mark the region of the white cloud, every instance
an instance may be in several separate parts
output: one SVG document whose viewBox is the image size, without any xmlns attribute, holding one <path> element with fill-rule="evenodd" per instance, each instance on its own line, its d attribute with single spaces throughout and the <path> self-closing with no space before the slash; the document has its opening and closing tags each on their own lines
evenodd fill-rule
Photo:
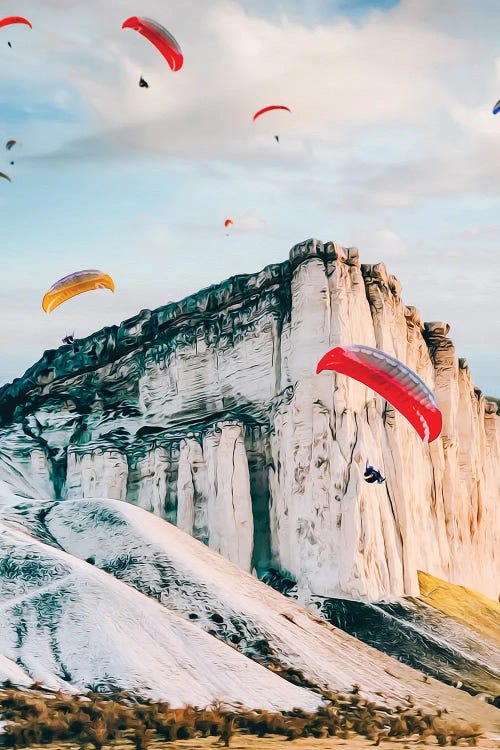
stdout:
<svg viewBox="0 0 500 750">
<path fill-rule="evenodd" d="M 125 125 L 154 123 L 158 138 L 151 141 L 149 132 L 142 138 L 139 130 L 133 134 L 140 147 L 167 151 L 190 138 L 194 154 L 212 136 L 252 139 L 251 115 L 259 106 L 279 100 L 290 105 L 293 111 L 290 126 L 297 138 L 318 137 L 328 142 L 346 138 L 354 128 L 360 131 L 378 123 L 412 123 L 426 121 L 430 111 L 447 105 L 453 99 L 434 71 L 435 66 L 457 63 L 467 52 L 467 45 L 440 32 L 411 12 L 394 11 L 390 14 L 371 16 L 365 24 L 357 25 L 342 17 L 327 25 L 308 28 L 298 23 L 285 20 L 279 23 L 248 16 L 234 0 L 214 2 L 184 33 L 185 66 L 178 74 L 171 74 L 161 57 L 138 36 L 134 40 L 131 33 L 98 40 L 107 52 L 99 80 L 82 69 L 76 80 L 103 127 L 118 131 Z M 146 64 L 156 84 L 146 91 L 137 88 L 138 75 Z M 172 23 L 181 18 L 177 4 Z M 161 128 L 170 124 L 167 135 Z"/>
<path fill-rule="evenodd" d="M 259 217 L 251 214 L 247 214 L 236 218 L 234 228 L 236 232 L 253 233 L 263 232 L 266 229 L 267 225 L 266 221 Z"/>
<path fill-rule="evenodd" d="M 359 231 L 354 239 L 356 246 L 363 248 L 362 261 L 367 262 L 369 258 L 377 261 L 398 256 L 405 256 L 408 250 L 406 243 L 400 235 L 392 229 L 387 227 L 375 229 L 365 228 Z"/>
<path fill-rule="evenodd" d="M 498 244 L 498 241 L 500 237 L 500 224 L 472 224 L 466 228 L 447 227 L 446 230 L 451 237 L 458 238 L 465 241 L 482 242 L 487 242 L 492 241 Z"/>
<path fill-rule="evenodd" d="M 50 73 L 78 89 L 95 122 L 84 142 L 61 150 L 61 157 L 108 149 L 112 155 L 118 146 L 130 152 L 155 152 L 198 163 L 202 160 L 237 165 L 240 170 L 254 166 L 263 169 L 297 168 L 338 174 L 337 206 L 355 202 L 374 208 L 410 206 L 424 196 L 477 190 L 498 195 L 499 123 L 491 114 L 497 63 L 494 30 L 487 27 L 495 19 L 494 6 L 486 2 L 472 13 L 465 0 L 404 0 L 389 12 L 375 13 L 356 23 L 341 15 L 326 23 L 309 26 L 281 15 L 276 21 L 246 13 L 236 0 L 212 0 L 202 13 L 195 0 L 172 0 L 167 10 L 159 0 L 149 0 L 142 13 L 162 19 L 183 46 L 185 62 L 181 71 L 173 74 L 155 48 L 136 32 L 120 29 L 124 17 L 136 11 L 132 0 L 117 4 L 90 0 L 84 5 L 52 2 L 52 13 L 32 7 L 40 34 L 25 65 L 30 78 Z M 250 121 L 255 109 L 272 102 L 289 104 L 293 113 Z M 59 85 L 52 97 L 59 106 L 71 105 L 71 98 Z M 148 90 L 137 86 L 141 73 L 151 83 Z M 278 147 L 273 138 L 277 128 L 283 137 Z M 477 41 L 479 19 L 483 29 L 480 46 Z"/>
<path fill-rule="evenodd" d="M 183 249 L 182 293 L 232 274 L 243 256 L 246 266 L 286 257 L 288 246 L 311 235 L 359 246 L 363 262 L 390 259 L 388 271 L 397 273 L 417 307 L 423 294 L 430 318 L 442 314 L 449 297 L 455 330 L 465 330 L 470 341 L 480 318 L 486 335 L 493 334 L 494 293 L 473 263 L 469 291 L 454 282 L 470 260 L 470 242 L 495 242 L 496 210 L 500 196 L 500 117 L 491 116 L 491 108 L 500 95 L 500 61 L 497 42 L 498 0 L 405 0 L 388 12 L 370 14 L 354 22 L 342 15 L 316 24 L 314 2 L 302 17 L 299 3 L 294 4 L 293 20 L 286 16 L 287 3 L 269 0 L 270 17 L 243 10 L 238 0 L 141 0 L 141 13 L 165 23 L 184 49 L 185 65 L 173 74 L 157 51 L 140 34 L 120 28 L 124 18 L 137 12 L 137 0 L 43 0 L 25 0 L 23 10 L 35 26 L 10 50 L 0 50 L 7 99 L 33 111 L 21 129 L 24 164 L 33 156 L 32 171 L 57 173 L 59 160 L 69 160 L 77 182 L 80 166 L 91 160 L 105 171 L 121 158 L 126 165 L 144 162 L 142 180 L 153 162 L 168 165 L 175 188 L 175 205 L 167 215 L 148 216 L 142 206 L 138 220 L 146 227 L 132 230 L 144 257 L 153 265 Z M 288 104 L 293 112 L 251 123 L 253 111 L 271 102 Z M 133 314 L 148 294 L 135 291 L 123 308 L 124 316 Z M 259 262 L 249 249 L 254 232 L 262 232 Z M 222 224 L 227 214 L 236 220 L 227 243 Z M 55 122 L 42 120 L 43 106 L 57 109 Z M 474 318 L 467 315 L 466 294 L 474 298 Z M 151 294 L 150 308 L 163 302 L 160 290 Z M 219 252 L 219 236 L 235 256 Z M 141 73 L 150 82 L 149 90 L 137 86 Z M 146 284 L 152 270 L 144 266 L 141 284 Z M 475 247 L 474 262 L 489 262 Z M 206 266 L 198 262 L 201 243 Z M 442 253 L 452 245 L 456 258 Z M 4 13 L 17 12 L 12 0 Z M 108 317 L 95 317 L 96 328 Z"/>
<path fill-rule="evenodd" d="M 278 22 L 248 15 L 235 0 L 215 0 L 204 13 L 195 12 L 194 0 L 170 3 L 168 15 L 158 0 L 149 1 L 147 14 L 164 19 L 182 44 L 186 60 L 182 70 L 173 74 L 157 51 L 140 35 L 119 26 L 134 4 L 127 0 L 120 9 L 99 5 L 95 0 L 74 15 L 86 19 L 85 53 L 71 67 L 71 84 L 78 87 L 96 122 L 93 137 L 132 151 L 156 152 L 195 162 L 206 160 L 232 163 L 246 170 L 252 164 L 263 169 L 292 167 L 337 171 L 340 179 L 339 206 L 354 202 L 375 207 L 407 207 L 424 196 L 476 190 L 497 195 L 500 151 L 497 147 L 499 124 L 491 115 L 491 95 L 497 62 L 490 44 L 479 47 L 466 35 L 470 16 L 463 2 L 452 3 L 460 34 L 447 33 L 442 10 L 435 1 L 406 0 L 389 12 L 370 15 L 360 24 L 339 16 L 327 24 L 310 27 L 283 17 Z M 251 115 L 258 107 L 273 102 L 289 104 L 293 114 L 251 122 Z M 63 62 L 68 51 L 61 29 L 51 52 Z M 369 142 L 388 129 L 393 133 L 379 144 L 379 153 L 365 154 Z M 464 87 L 463 71 L 474 53 L 474 86 Z M 136 83 L 142 73 L 150 83 L 150 89 L 140 89 Z M 272 140 L 277 128 L 283 136 L 279 146 Z"/>
</svg>

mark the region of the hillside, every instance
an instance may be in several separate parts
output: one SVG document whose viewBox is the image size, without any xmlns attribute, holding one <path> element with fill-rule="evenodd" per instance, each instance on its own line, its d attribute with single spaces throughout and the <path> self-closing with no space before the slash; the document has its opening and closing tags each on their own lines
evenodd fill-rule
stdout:
<svg viewBox="0 0 500 750">
<path fill-rule="evenodd" d="M 164 675 L 174 643 L 179 670 L 189 669 L 175 704 L 194 692 L 188 676 L 207 670 L 195 693 L 255 705 L 257 686 L 268 677 L 278 682 L 258 689 L 260 702 L 293 701 L 299 705 L 310 705 L 320 698 L 293 686 L 269 670 L 321 692 L 349 691 L 356 682 L 368 698 L 394 707 L 410 694 L 417 704 L 427 708 L 446 707 L 452 715 L 469 715 L 492 729 L 497 724 L 497 709 L 422 674 L 349 636 L 241 570 L 167 522 L 129 504 L 111 500 L 62 501 L 43 504 L 25 501 L 3 509 L 4 587 L 10 594 L 5 606 L 10 627 L 3 631 L 1 652 L 22 664 L 34 679 L 43 679 L 53 686 L 65 680 L 76 686 L 96 684 L 108 689 L 118 685 L 170 699 L 168 675 L 179 685 L 178 675 L 170 666 Z M 28 571 L 33 588 L 27 590 L 15 561 L 22 567 L 28 550 L 33 562 Z M 22 624 L 28 620 L 32 623 L 27 640 L 22 639 Z M 112 644 L 103 661 L 99 642 Z M 47 581 L 47 593 L 40 592 L 40 577 Z M 243 689 L 240 660 L 246 664 Z M 154 658 L 154 669 L 147 661 Z"/>
</svg>

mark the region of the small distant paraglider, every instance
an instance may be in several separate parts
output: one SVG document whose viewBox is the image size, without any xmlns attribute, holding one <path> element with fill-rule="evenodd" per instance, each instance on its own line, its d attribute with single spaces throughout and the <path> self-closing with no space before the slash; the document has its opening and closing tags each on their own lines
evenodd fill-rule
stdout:
<svg viewBox="0 0 500 750">
<path fill-rule="evenodd" d="M 142 88 L 149 88 L 149 85 L 147 81 L 141 76 L 140 78 L 139 85 Z"/>
<path fill-rule="evenodd" d="M 74 343 L 74 331 L 73 334 L 67 334 L 62 340 L 63 343 L 67 345 L 70 345 Z"/>
<path fill-rule="evenodd" d="M 12 148 L 17 142 L 16 140 L 8 140 L 5 147 L 9 152 Z M 10 165 L 14 165 L 14 160 L 10 161 Z"/>
<path fill-rule="evenodd" d="M 19 16 L 8 16 L 0 20 L 0 28 L 3 27 L 14 24 L 23 24 L 27 25 L 32 29 L 32 25 L 29 20 L 23 17 Z M 9 48 L 12 48 L 12 45 L 10 41 L 7 41 Z"/>
<path fill-rule="evenodd" d="M 495 105 L 493 109 L 493 115 L 500 113 L 500 99 Z"/>
<path fill-rule="evenodd" d="M 291 112 L 290 108 L 284 105 L 270 105 L 257 111 L 253 116 L 253 122 L 255 122 L 258 118 L 267 113 L 276 110 L 283 110 L 288 111 L 290 114 Z M 274 135 L 276 142 L 279 143 L 279 135 Z"/>
<path fill-rule="evenodd" d="M 14 24 L 25 24 L 32 28 L 30 21 L 23 17 L 19 16 L 8 16 L 0 20 L 0 28 L 6 26 Z"/>
<path fill-rule="evenodd" d="M 42 308 L 46 313 L 50 313 L 61 304 L 80 294 L 94 290 L 101 289 L 108 289 L 113 292 L 115 289 L 113 280 L 110 276 L 98 270 L 91 269 L 79 271 L 64 277 L 56 282 L 48 291 L 44 296 L 42 302 Z"/>
<path fill-rule="evenodd" d="M 377 482 L 379 485 L 385 481 L 385 477 L 383 477 L 380 471 L 376 469 L 367 462 L 364 474 L 364 478 L 367 483 L 373 483 Z"/>
<path fill-rule="evenodd" d="M 183 64 L 183 55 L 180 46 L 173 36 L 163 26 L 149 18 L 141 18 L 136 16 L 132 16 L 124 21 L 121 29 L 130 28 L 137 31 L 151 42 L 158 50 L 166 60 L 173 72 L 181 69 Z"/>
<path fill-rule="evenodd" d="M 338 346 L 327 353 L 318 363 L 316 373 L 331 370 L 348 376 L 370 387 L 391 404 L 409 421 L 424 442 L 432 442 L 439 436 L 442 428 L 442 415 L 433 394 L 423 381 L 409 368 L 398 360 L 382 351 L 363 345 Z"/>
<path fill-rule="evenodd" d="M 227 229 L 230 225 L 234 225 L 234 223 L 232 219 L 227 218 L 224 222 L 224 227 Z M 226 236 L 229 236 L 229 232 L 228 233 L 227 231 Z"/>
<path fill-rule="evenodd" d="M 271 105 L 257 111 L 253 116 L 253 121 L 257 120 L 261 116 L 266 113 L 270 111 L 277 110 L 285 110 L 291 113 L 291 111 L 287 106 L 283 105 Z"/>
<path fill-rule="evenodd" d="M 12 182 L 11 178 L 6 174 L 2 172 L 0 172 L 0 177 L 8 181 L 8 182 Z"/>
</svg>

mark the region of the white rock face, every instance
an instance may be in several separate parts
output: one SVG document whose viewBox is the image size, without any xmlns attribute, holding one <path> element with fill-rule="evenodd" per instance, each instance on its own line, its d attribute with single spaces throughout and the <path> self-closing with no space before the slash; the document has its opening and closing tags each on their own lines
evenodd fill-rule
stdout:
<svg viewBox="0 0 500 750">
<path fill-rule="evenodd" d="M 163 448 L 159 447 L 152 450 L 138 460 L 135 468 L 137 487 L 137 496 L 135 501 L 138 506 L 159 516 L 163 515 L 165 500 L 168 494 L 168 484 L 167 477 L 170 466 L 168 452 Z M 125 484 L 125 495 L 122 499 L 128 499 L 133 502 L 133 493 L 127 490 L 127 484 Z M 133 478 L 132 476 L 129 486 L 131 488 Z"/>
<path fill-rule="evenodd" d="M 494 406 L 475 390 L 466 363 L 458 360 L 445 323 L 423 323 L 417 310 L 402 303 L 400 282 L 381 264 L 361 266 L 357 250 L 311 240 L 292 248 L 289 262 L 267 268 L 254 276 L 238 277 L 156 311 L 145 311 L 114 329 L 105 329 L 74 345 L 72 359 L 64 352 L 50 352 L 20 380 L 0 391 L 0 478 L 7 482 L 22 481 L 56 497 L 68 498 L 105 496 L 130 502 L 173 522 L 246 570 L 278 568 L 296 580 L 304 602 L 313 594 L 370 600 L 418 593 L 418 569 L 498 598 L 500 577 L 500 423 Z M 430 445 L 424 444 L 401 414 L 365 386 L 340 374 L 314 374 L 318 360 L 329 348 L 353 343 L 378 347 L 408 364 L 434 391 L 443 414 L 443 434 Z M 366 460 L 381 469 L 387 482 L 374 486 L 363 481 Z"/>
<path fill-rule="evenodd" d="M 208 497 L 208 483 L 206 473 L 206 467 L 201 446 L 195 439 L 191 438 L 182 442 L 180 451 L 178 469 L 178 495 L 177 524 L 179 528 L 193 535 L 195 519 L 195 495 L 200 500 L 202 507 L 206 508 Z"/>
<path fill-rule="evenodd" d="M 95 498 L 104 496 L 120 500 L 126 500 L 128 468 L 126 457 L 116 451 L 109 450 L 105 451 L 98 448 L 94 451 L 79 456 L 73 451 L 68 451 L 67 490 L 67 497 L 71 499 L 81 497 Z"/>
<path fill-rule="evenodd" d="M 253 522 L 248 463 L 240 425 L 223 424 L 219 435 L 206 439 L 207 465 L 216 469 L 209 473 L 210 485 L 207 520 L 209 531 L 209 546 L 246 571 L 251 571 L 253 544 Z"/>
<path fill-rule="evenodd" d="M 248 463 L 240 425 L 227 423 L 205 436 L 202 446 L 194 437 L 184 440 L 180 449 L 178 473 L 178 498 L 177 525 L 183 530 L 208 544 L 211 548 L 247 571 L 251 570 L 254 532 Z"/>
</svg>

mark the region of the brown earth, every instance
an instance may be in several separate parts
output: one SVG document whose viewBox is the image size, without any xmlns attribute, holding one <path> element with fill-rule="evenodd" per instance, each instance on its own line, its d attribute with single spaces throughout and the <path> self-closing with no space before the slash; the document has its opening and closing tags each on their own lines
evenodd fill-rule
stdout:
<svg viewBox="0 0 500 750">
<path fill-rule="evenodd" d="M 305 738 L 289 741 L 281 737 L 275 736 L 264 738 L 247 735 L 235 734 L 231 741 L 230 750 L 294 750 L 337 750 L 366 750 L 374 746 L 373 742 L 362 737 L 354 735 L 346 740 L 334 737 L 326 739 Z M 208 750 L 212 748 L 223 748 L 224 744 L 220 744 L 215 737 L 181 740 L 171 743 L 160 741 L 153 741 L 150 745 L 150 750 Z M 383 740 L 379 746 L 387 750 L 408 750 L 412 748 L 438 747 L 435 738 L 429 738 L 425 743 L 414 740 Z M 483 750 L 498 750 L 500 746 L 500 740 L 492 737 L 479 740 L 477 747 Z M 80 750 L 81 745 L 73 743 L 62 743 L 43 746 L 44 750 Z M 120 742 L 105 746 L 111 750 L 130 750 L 133 744 Z M 458 746 L 467 746 L 465 742 L 461 741 Z"/>
</svg>

